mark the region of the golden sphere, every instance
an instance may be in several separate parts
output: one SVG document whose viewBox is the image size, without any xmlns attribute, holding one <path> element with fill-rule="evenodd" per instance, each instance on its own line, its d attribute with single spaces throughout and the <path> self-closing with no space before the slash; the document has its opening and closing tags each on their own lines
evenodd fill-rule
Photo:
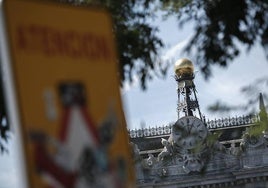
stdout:
<svg viewBox="0 0 268 188">
<path fill-rule="evenodd" d="M 193 64 L 189 59 L 184 58 L 177 60 L 175 63 L 174 69 L 175 73 L 177 76 L 181 76 L 185 74 L 193 74 L 194 70 L 194 68 Z"/>
</svg>

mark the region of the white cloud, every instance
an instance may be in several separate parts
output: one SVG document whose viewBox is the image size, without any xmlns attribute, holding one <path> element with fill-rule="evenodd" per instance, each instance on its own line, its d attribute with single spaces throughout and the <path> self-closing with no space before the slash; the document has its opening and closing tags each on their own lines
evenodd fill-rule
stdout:
<svg viewBox="0 0 268 188">
<path fill-rule="evenodd" d="M 137 75 L 133 75 L 132 81 L 131 83 L 126 81 L 126 82 L 123 83 L 123 87 L 121 89 L 121 94 L 123 94 L 123 95 L 127 92 L 131 90 L 133 88 L 138 87 L 139 83 L 139 79 L 138 79 Z"/>
<path fill-rule="evenodd" d="M 179 57 L 182 53 L 184 48 L 185 48 L 188 43 L 190 39 L 190 37 L 188 37 L 183 40 L 179 42 L 178 43 L 167 50 L 162 57 L 162 58 L 164 61 L 171 60 L 175 59 L 175 60 L 179 58 Z"/>
<path fill-rule="evenodd" d="M 188 37 L 183 40 L 179 42 L 173 46 L 167 49 L 166 50 L 160 58 L 164 61 L 162 62 L 170 61 L 174 61 L 182 57 L 179 56 L 182 55 L 183 51 L 183 50 L 187 44 L 190 39 L 190 37 Z M 138 76 L 134 74 L 132 79 L 134 80 L 130 83 L 131 82 L 125 82 L 123 83 L 123 87 L 121 88 L 121 92 L 123 95 L 127 92 L 134 88 L 138 87 L 140 82 L 139 81 Z"/>
</svg>

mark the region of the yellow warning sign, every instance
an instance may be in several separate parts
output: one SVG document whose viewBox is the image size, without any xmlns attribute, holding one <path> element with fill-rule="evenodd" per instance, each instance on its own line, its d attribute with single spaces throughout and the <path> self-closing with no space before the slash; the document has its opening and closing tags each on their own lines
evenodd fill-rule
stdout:
<svg viewBox="0 0 268 188">
<path fill-rule="evenodd" d="M 116 54 L 111 20 L 108 14 L 104 11 L 82 7 L 77 7 L 47 2 L 15 0 L 4 1 L 4 11 L 11 56 L 11 64 L 14 77 L 20 120 L 22 126 L 30 183 L 31 187 L 54 187 L 75 188 L 98 187 L 132 187 L 134 183 L 134 177 L 128 141 L 128 136 L 120 96 Z"/>
</svg>

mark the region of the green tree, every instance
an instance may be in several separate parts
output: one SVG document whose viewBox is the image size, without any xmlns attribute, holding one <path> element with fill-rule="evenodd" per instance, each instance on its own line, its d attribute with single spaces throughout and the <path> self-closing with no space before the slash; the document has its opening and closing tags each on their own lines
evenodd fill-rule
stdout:
<svg viewBox="0 0 268 188">
<path fill-rule="evenodd" d="M 259 43 L 263 46 L 268 58 L 268 1 L 248 0 L 216 0 L 212 1 L 204 0 L 106 0 L 60 0 L 60 1 L 77 4 L 95 5 L 105 7 L 111 12 L 114 24 L 114 31 L 118 45 L 119 63 L 120 74 L 122 82 L 127 81 L 132 81 L 134 75 L 138 76 L 142 88 L 146 89 L 147 81 L 153 78 L 154 73 L 160 70 L 161 74 L 165 75 L 167 68 L 162 66 L 159 51 L 163 46 L 163 42 L 157 36 L 157 26 L 153 26 L 147 20 L 154 19 L 156 11 L 163 11 L 167 16 L 176 16 L 178 19 L 178 24 L 182 27 L 190 22 L 195 24 L 194 34 L 184 50 L 189 53 L 195 51 L 195 60 L 206 79 L 211 75 L 211 66 L 217 65 L 226 66 L 232 62 L 239 54 L 240 50 L 238 46 L 240 42 L 247 47 L 249 51 L 254 44 Z M 177 33 L 172 33 L 175 39 L 179 34 L 179 29 Z"/>
<path fill-rule="evenodd" d="M 154 1 L 140 0 L 139 1 L 133 0 L 66 0 L 59 0 L 63 2 L 82 5 L 92 5 L 106 8 L 111 14 L 113 21 L 113 28 L 117 44 L 120 77 L 122 82 L 127 81 L 132 82 L 134 75 L 138 77 L 142 89 L 146 89 L 147 81 L 153 78 L 153 75 L 161 75 L 165 75 L 167 68 L 162 66 L 161 61 L 158 55 L 158 51 L 163 47 L 163 43 L 159 37 L 157 37 L 157 27 L 149 24 L 148 20 L 155 17 L 154 9 L 152 5 Z"/>
<path fill-rule="evenodd" d="M 248 0 L 215 0 L 211 1 L 207 0 L 160 0 L 162 9 L 167 12 L 167 15 L 177 15 L 179 25 L 182 26 L 190 22 L 194 22 L 195 26 L 195 32 L 185 50 L 190 53 L 191 51 L 196 50 L 195 61 L 199 66 L 206 79 L 211 75 L 211 66 L 215 65 L 226 66 L 232 62 L 239 54 L 240 50 L 238 46 L 241 43 L 246 46 L 249 51 L 255 43 L 260 43 L 263 47 L 268 59 L 268 1 Z"/>
</svg>

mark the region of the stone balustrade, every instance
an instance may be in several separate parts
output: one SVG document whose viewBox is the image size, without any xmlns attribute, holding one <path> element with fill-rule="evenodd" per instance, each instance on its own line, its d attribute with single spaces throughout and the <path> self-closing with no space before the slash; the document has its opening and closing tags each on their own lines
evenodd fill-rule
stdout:
<svg viewBox="0 0 268 188">
<path fill-rule="evenodd" d="M 225 118 L 212 120 L 208 120 L 206 121 L 206 125 L 209 130 L 214 130 L 226 128 L 234 128 L 240 126 L 248 126 L 255 123 L 259 121 L 259 116 L 257 115 L 250 115 L 246 116 L 240 116 L 229 118 Z M 166 125 L 157 127 L 151 127 L 147 128 L 130 130 L 128 131 L 130 138 L 140 138 L 145 137 L 158 136 L 169 135 L 171 132 L 172 124 L 168 124 L 170 125 Z"/>
</svg>

